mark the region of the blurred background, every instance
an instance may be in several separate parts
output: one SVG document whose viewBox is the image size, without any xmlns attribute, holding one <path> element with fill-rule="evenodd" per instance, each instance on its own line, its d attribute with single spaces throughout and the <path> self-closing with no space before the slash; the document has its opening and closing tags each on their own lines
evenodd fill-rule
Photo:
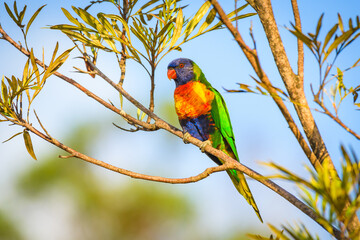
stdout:
<svg viewBox="0 0 360 240">
<path fill-rule="evenodd" d="M 76 159 L 58 159 L 65 153 L 35 136 L 32 139 L 38 161 L 32 160 L 26 150 L 23 140 L 20 136 L 0 145 L 0 239 L 158 239 L 246 239 L 246 233 L 269 235 L 266 224 L 261 224 L 251 208 L 237 192 L 225 173 L 217 173 L 197 183 L 174 185 L 135 180 Z M 277 108 L 270 97 L 251 94 L 226 93 L 224 89 L 236 89 L 239 82 L 255 86 L 250 77 L 254 72 L 227 30 L 219 30 L 200 37 L 184 45 L 181 52 L 173 52 L 164 58 L 156 72 L 155 113 L 179 128 L 173 102 L 174 83 L 166 78 L 166 65 L 175 58 L 186 57 L 195 61 L 204 72 L 209 82 L 222 93 L 230 112 L 240 158 L 244 164 L 263 174 L 270 174 L 274 172 L 258 163 L 273 161 L 303 176 L 308 174 L 303 166 L 309 165 L 306 158 Z M 192 176 L 215 164 L 194 146 L 183 144 L 182 140 L 164 131 L 131 133 L 118 130 L 112 123 L 127 127 L 123 120 L 62 80 L 52 76 L 32 106 L 50 134 L 65 144 L 81 152 L 119 167 L 140 173 L 175 178 Z M 27 3 L 27 20 L 42 4 L 47 4 L 31 27 L 28 41 L 37 56 L 41 56 L 43 49 L 48 62 L 58 40 L 61 52 L 73 46 L 71 41 L 60 32 L 47 29 L 48 25 L 68 23 L 61 10 L 61 6 L 71 11 L 71 6 L 86 7 L 90 1 L 29 1 L 21 0 L 16 2 L 20 9 Z M 310 219 L 275 193 L 253 180 L 248 181 L 259 207 L 265 223 L 277 225 L 302 221 L 309 230 L 317 234 L 323 239 L 330 239 L 329 235 Z M 359 0 L 349 0 L 345 2 L 319 0 L 310 2 L 299 1 L 304 32 L 313 32 L 321 13 L 326 12 L 323 23 L 324 35 L 337 21 L 337 13 L 341 14 L 344 21 L 359 14 L 360 4 Z M 314 115 L 334 162 L 340 167 L 340 144 L 351 147 L 360 155 L 360 143 L 326 116 L 314 111 Z M 239 30 L 251 47 L 249 28 L 252 24 L 261 63 L 273 83 L 284 90 L 270 52 L 262 28 L 255 16 L 238 22 Z M 84 69 L 84 62 L 76 58 L 79 54 L 74 49 L 68 61 L 58 70 L 82 84 L 104 99 L 120 105 L 118 94 L 98 77 L 92 79 L 87 75 L 75 73 L 74 66 Z M 147 107 L 150 84 L 145 71 L 133 61 L 128 60 L 124 88 Z M 296 67 L 296 38 L 285 29 L 293 22 L 290 1 L 279 0 L 272 3 L 285 46 L 292 64 Z M 0 41 L 0 75 L 21 77 L 26 58 L 5 41 Z M 97 67 L 116 82 L 120 75 L 115 56 L 100 52 Z M 316 62 L 312 55 L 306 50 L 305 61 L 305 83 L 307 94 L 311 100 L 310 83 L 317 85 L 319 80 Z M 360 131 L 359 111 L 355 111 L 350 98 L 339 111 L 341 119 L 355 130 Z M 10 19 L 1 3 L 0 8 L 0 22 L 5 31 L 16 41 L 22 40 L 22 33 Z M 359 57 L 360 44 L 357 40 L 338 60 L 336 66 L 345 67 L 353 64 Z M 0 122 L 0 142 L 4 141 L 23 129 Z M 183 5 L 190 4 L 184 11 L 185 16 L 193 16 L 204 1 L 183 1 Z M 359 83 L 360 70 L 356 69 L 344 75 L 345 81 Z M 109 3 L 94 6 L 92 11 L 114 11 Z M 234 1 L 219 1 L 228 13 L 234 9 Z M 283 181 L 276 181 L 292 193 L 297 194 L 295 186 Z M 126 111 L 136 116 L 136 109 L 125 102 Z M 35 117 L 31 115 L 34 125 L 38 126 Z M 310 100 L 311 107 L 316 108 L 315 104 Z M 13 2 L 7 0 L 8 5 L 12 6 Z M 289 109 L 294 113 L 293 108 L 288 104 Z"/>
</svg>

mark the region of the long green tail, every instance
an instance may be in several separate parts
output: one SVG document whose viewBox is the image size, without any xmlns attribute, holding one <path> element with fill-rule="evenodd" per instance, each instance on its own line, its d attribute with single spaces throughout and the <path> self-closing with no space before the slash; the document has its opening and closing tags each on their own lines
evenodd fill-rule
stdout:
<svg viewBox="0 0 360 240">
<path fill-rule="evenodd" d="M 234 170 L 227 170 L 227 172 L 231 179 L 234 185 L 240 194 L 243 195 L 247 202 L 252 206 L 261 222 L 263 222 L 263 221 L 258 208 L 252 194 L 245 178 L 244 174 L 238 171 Z"/>
</svg>

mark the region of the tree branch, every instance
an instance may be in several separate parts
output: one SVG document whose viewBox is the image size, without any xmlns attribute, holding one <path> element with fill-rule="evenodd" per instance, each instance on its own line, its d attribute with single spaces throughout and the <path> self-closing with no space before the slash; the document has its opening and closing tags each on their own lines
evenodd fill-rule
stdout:
<svg viewBox="0 0 360 240">
<path fill-rule="evenodd" d="M 321 167 L 321 165 L 317 158 L 309 146 L 296 124 L 289 111 L 274 87 L 273 86 L 266 74 L 261 67 L 259 59 L 256 51 L 247 46 L 247 45 L 242 38 L 240 33 L 238 31 L 233 25 L 220 5 L 216 0 L 209 0 L 219 15 L 220 19 L 225 25 L 231 33 L 244 53 L 259 78 L 265 85 L 266 89 L 272 97 L 274 101 L 283 115 L 285 119 L 288 124 L 290 129 L 299 143 L 305 154 L 315 168 Z"/>
<path fill-rule="evenodd" d="M 303 82 L 297 75 L 295 75 L 292 69 L 283 45 L 280 34 L 278 30 L 270 0 L 255 0 L 250 2 L 251 6 L 255 9 L 258 14 L 268 40 L 268 42 L 278 69 L 298 116 L 311 147 L 314 153 L 321 163 L 326 159 L 328 159 L 330 164 L 334 171 L 336 170 L 332 162 L 312 114 L 305 96 Z"/>
<path fill-rule="evenodd" d="M 304 51 L 303 42 L 298 38 L 297 42 L 298 48 L 298 75 L 299 81 L 303 82 L 304 78 Z M 301 31 L 302 31 L 301 20 L 298 5 L 297 0 L 291 0 L 295 22 L 295 27 Z"/>
<path fill-rule="evenodd" d="M 230 169 L 235 169 L 242 172 L 261 183 L 284 198 L 319 224 L 325 228 L 320 222 L 317 222 L 318 216 L 313 210 L 284 189 L 270 180 L 242 164 L 233 159 L 223 152 L 208 145 L 205 146 L 205 151 L 224 160 L 224 164 L 219 166 L 207 168 L 204 171 L 197 175 L 185 178 L 168 178 L 143 174 L 134 172 L 121 168 L 112 165 L 85 155 L 63 144 L 54 138 L 48 136 L 39 131 L 34 127 L 22 119 L 18 121 L 12 120 L 13 123 L 22 126 L 31 132 L 50 143 L 69 153 L 71 155 L 59 158 L 69 158 L 74 157 L 104 168 L 136 179 L 141 179 L 151 181 L 175 184 L 184 184 L 197 182 L 209 176 L 210 174 Z M 202 142 L 195 138 L 189 136 L 188 141 L 199 147 Z M 337 235 L 341 234 L 339 230 L 333 227 L 333 231 Z"/>
<path fill-rule="evenodd" d="M 340 120 L 340 118 L 331 113 L 326 107 L 323 102 L 321 102 L 318 96 L 315 96 L 314 100 L 323 110 L 322 114 L 323 113 L 327 115 L 337 123 L 348 132 L 353 135 L 353 136 L 359 140 L 360 140 L 360 135 L 358 134 L 347 126 L 347 125 Z M 319 112 L 321 112 L 320 110 Z"/>
</svg>

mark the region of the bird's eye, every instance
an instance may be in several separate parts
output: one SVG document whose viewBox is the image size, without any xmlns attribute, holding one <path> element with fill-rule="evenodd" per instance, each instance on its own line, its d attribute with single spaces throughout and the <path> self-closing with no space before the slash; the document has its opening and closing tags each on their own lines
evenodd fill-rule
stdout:
<svg viewBox="0 0 360 240">
<path fill-rule="evenodd" d="M 181 62 L 179 65 L 180 68 L 183 68 L 184 66 L 183 62 L 182 64 Z"/>
</svg>

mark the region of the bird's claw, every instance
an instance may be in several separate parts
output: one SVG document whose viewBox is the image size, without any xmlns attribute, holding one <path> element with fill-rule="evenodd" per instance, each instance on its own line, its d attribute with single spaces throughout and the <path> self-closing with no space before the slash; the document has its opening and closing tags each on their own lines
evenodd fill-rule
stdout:
<svg viewBox="0 0 360 240">
<path fill-rule="evenodd" d="M 190 133 L 186 132 L 184 132 L 183 137 L 183 141 L 186 145 L 187 144 L 189 143 L 188 138 L 191 136 Z"/>
<path fill-rule="evenodd" d="M 211 144 L 210 140 L 205 140 L 207 141 L 202 142 L 200 146 L 201 153 L 202 151 L 204 154 L 205 150 L 205 147 L 208 145 L 212 146 L 211 145 Z"/>
</svg>

